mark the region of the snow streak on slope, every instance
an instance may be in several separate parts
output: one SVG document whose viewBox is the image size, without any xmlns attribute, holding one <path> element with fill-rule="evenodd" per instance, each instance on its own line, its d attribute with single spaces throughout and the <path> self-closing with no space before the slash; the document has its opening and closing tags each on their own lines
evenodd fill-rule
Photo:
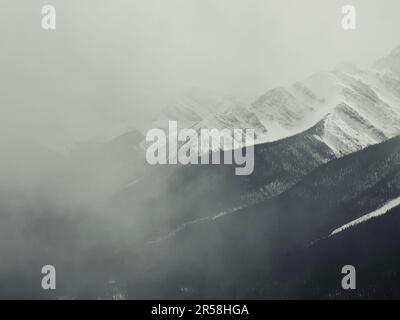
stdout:
<svg viewBox="0 0 400 320">
<path fill-rule="evenodd" d="M 175 236 L 179 233 L 191 226 L 201 223 L 204 223 L 219 219 L 222 217 L 226 216 L 226 215 L 234 213 L 242 209 L 247 206 L 237 206 L 239 207 L 234 207 L 229 209 L 225 211 L 220 212 L 217 214 L 213 216 L 209 216 L 202 218 L 190 221 L 185 222 L 170 232 L 168 234 L 157 239 L 152 241 L 150 241 L 146 244 L 157 244 L 167 240 Z"/>
<path fill-rule="evenodd" d="M 388 202 L 383 206 L 374 211 L 367 214 L 357 219 L 350 222 L 335 230 L 331 233 L 331 236 L 335 235 L 347 229 L 355 226 L 361 223 L 363 223 L 373 218 L 375 218 L 385 214 L 390 210 L 400 205 L 400 197 L 397 198 Z"/>
</svg>

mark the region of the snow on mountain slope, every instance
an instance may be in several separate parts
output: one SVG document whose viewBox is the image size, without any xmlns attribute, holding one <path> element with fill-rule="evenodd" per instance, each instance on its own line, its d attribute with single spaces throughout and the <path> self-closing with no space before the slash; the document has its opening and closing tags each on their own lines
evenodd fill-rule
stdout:
<svg viewBox="0 0 400 320">
<path fill-rule="evenodd" d="M 335 235 L 345 230 L 353 227 L 361 223 L 363 223 L 371 219 L 381 216 L 385 214 L 392 209 L 398 206 L 400 206 L 400 197 L 397 198 L 392 200 L 388 202 L 383 206 L 375 210 L 374 211 L 364 215 L 359 218 L 348 223 L 334 230 L 330 235 L 331 236 Z"/>
<path fill-rule="evenodd" d="M 349 75 L 339 75 L 348 83 L 348 87 L 343 89 L 343 95 L 345 100 L 348 104 L 365 118 L 369 120 L 375 127 L 380 129 L 388 137 L 394 137 L 400 133 L 400 106 L 396 103 L 390 105 L 384 101 L 386 96 L 390 96 L 391 92 L 380 90 L 382 91 L 378 94 L 372 83 L 368 81 L 372 78 L 363 79 L 347 76 Z M 380 74 L 375 74 L 375 77 L 380 77 Z"/>
<path fill-rule="evenodd" d="M 255 144 L 279 140 L 303 132 L 323 119 L 325 124 L 319 138 L 328 145 L 337 156 L 342 156 L 395 136 L 400 133 L 400 47 L 387 57 L 377 62 L 372 69 L 362 70 L 351 64 L 342 64 L 329 72 L 321 72 L 313 75 L 301 82 L 296 83 L 286 88 L 282 87 L 271 89 L 257 99 L 250 105 L 239 103 L 232 100 L 219 110 L 214 108 L 207 116 L 203 115 L 198 122 L 192 121 L 191 126 L 198 132 L 203 128 L 230 129 L 238 128 L 242 129 L 251 128 L 255 130 Z"/>
<path fill-rule="evenodd" d="M 237 191 L 237 202 L 232 203 L 232 198 L 216 210 L 209 208 L 210 215 L 220 209 L 225 210 L 238 205 L 246 205 L 279 195 L 299 181 L 316 168 L 328 162 L 363 149 L 372 145 L 378 144 L 400 134 L 400 76 L 387 68 L 383 71 L 378 69 L 361 70 L 351 64 L 342 64 L 329 72 L 321 72 L 313 75 L 301 82 L 297 82 L 286 88 L 278 88 L 270 90 L 250 105 L 231 100 L 224 106 L 223 111 L 213 112 L 191 127 L 199 133 L 202 128 L 215 129 L 255 128 L 255 170 L 252 176 L 238 182 Z M 223 191 L 234 180 L 228 180 L 229 174 L 221 170 L 221 172 L 210 171 L 209 179 L 216 179 L 217 175 L 222 182 L 225 178 L 229 183 L 221 183 Z M 194 171 L 192 180 L 202 179 L 207 175 L 202 171 Z M 197 148 L 197 146 L 186 143 L 185 148 Z M 218 190 L 213 190 L 212 194 L 218 194 Z M 228 142 L 230 137 L 224 136 Z M 203 192 L 208 195 L 209 190 Z"/>
<path fill-rule="evenodd" d="M 400 134 L 400 76 L 394 70 L 374 68 L 362 71 L 352 64 L 342 64 L 329 72 L 321 72 L 313 75 L 301 82 L 297 82 L 288 87 L 272 89 L 249 105 L 231 99 L 225 100 L 221 111 L 215 110 L 207 115 L 202 113 L 202 120 L 189 126 L 199 134 L 200 129 L 243 129 L 250 128 L 255 129 L 255 169 L 254 174 L 238 184 L 239 203 L 232 204 L 230 198 L 223 210 L 233 206 L 252 203 L 257 199 L 273 198 L 288 189 L 314 169 L 328 162 L 379 143 Z M 194 172 L 194 180 L 204 178 L 204 171 Z M 191 145 L 188 141 L 184 147 L 197 149 L 198 145 Z M 228 177 L 221 171 L 218 176 L 222 181 Z M 210 171 L 210 178 L 215 179 L 216 172 Z M 176 117 L 167 119 L 179 121 Z M 210 214 L 216 211 L 211 207 Z M 230 136 L 224 136 L 228 142 Z"/>
<path fill-rule="evenodd" d="M 232 96 L 220 96 L 216 94 L 197 89 L 193 89 L 173 99 L 167 105 L 150 124 L 148 128 L 159 128 L 164 130 L 167 135 L 168 139 L 166 146 L 167 149 L 169 138 L 176 139 L 177 131 L 171 129 L 169 125 L 170 120 L 176 122 L 177 126 L 177 130 L 193 128 L 200 137 L 200 129 L 217 129 L 244 128 L 250 124 L 252 129 L 262 124 L 257 124 L 256 119 L 252 119 L 250 115 L 243 115 L 244 109 L 239 106 L 245 104 Z M 207 153 L 210 151 L 208 146 L 202 146 L 195 142 L 188 143 L 178 141 L 178 148 L 183 146 L 186 150 L 190 148 L 196 152 L 200 148 L 200 154 Z M 232 135 L 228 133 L 223 134 L 225 146 L 233 145 Z M 143 141 L 142 145 L 145 149 L 150 143 Z M 212 145 L 219 145 L 220 141 L 213 141 Z M 220 148 L 212 148 L 213 152 Z M 236 142 L 241 143 L 241 139 Z"/>
<path fill-rule="evenodd" d="M 213 92 L 205 92 L 204 90 L 196 89 L 191 89 L 173 98 L 167 104 L 155 118 L 150 125 L 153 128 L 157 128 L 168 129 L 168 121 L 177 121 L 179 128 L 189 128 L 198 123 L 208 116 L 215 113 L 220 112 L 227 108 L 231 107 L 233 102 L 231 102 L 232 97 L 224 97 L 222 98 L 217 94 Z"/>
<path fill-rule="evenodd" d="M 321 124 L 320 133 L 317 137 L 322 142 L 326 144 L 334 153 L 338 158 L 345 155 L 362 149 L 370 145 L 381 142 L 387 139 L 386 135 L 381 131 L 375 127 L 366 119 L 345 103 L 341 103 L 324 118 Z"/>
<path fill-rule="evenodd" d="M 380 73 L 370 71 L 360 72 L 353 70 L 352 74 L 347 73 L 346 70 L 337 70 L 327 73 L 321 73 L 313 76 L 300 84 L 299 83 L 287 90 L 272 91 L 262 99 L 261 105 L 259 100 L 251 107 L 264 116 L 261 121 L 266 127 L 270 125 L 282 127 L 281 132 L 296 133 L 311 126 L 322 118 L 328 118 L 325 137 L 334 136 L 340 131 L 351 140 L 342 146 L 346 149 L 333 150 L 338 154 L 345 154 L 356 151 L 373 143 L 378 143 L 396 135 L 400 133 L 400 108 L 397 100 L 393 98 L 397 93 L 394 89 L 387 86 L 380 86 L 379 93 L 375 85 L 378 82 L 384 82 Z M 304 95 L 299 94 L 299 87 L 306 91 L 311 98 L 306 100 Z M 356 148 L 349 148 L 345 146 L 354 145 Z M 356 141 L 351 141 L 354 136 Z M 271 140 L 277 137 L 271 136 Z"/>
<path fill-rule="evenodd" d="M 164 197 L 159 197 L 160 217 L 165 214 L 164 202 L 176 204 L 171 213 L 173 217 L 172 230 L 188 222 L 201 221 L 238 207 L 242 208 L 251 207 L 270 198 L 275 198 L 305 179 L 317 169 L 340 158 L 364 149 L 369 146 L 378 144 L 400 134 L 400 76 L 389 70 L 382 71 L 377 69 L 361 70 L 351 64 L 337 66 L 333 71 L 319 73 L 289 87 L 273 89 L 249 105 L 230 100 L 227 107 L 206 116 L 199 122 L 190 127 L 198 132 L 203 128 L 216 129 L 251 128 L 256 130 L 254 173 L 250 177 L 238 178 L 225 166 L 180 166 L 168 173 L 168 188 L 172 190 Z M 339 166 L 332 170 L 331 180 L 327 182 L 326 198 L 321 202 L 324 206 L 332 200 L 345 199 L 351 194 L 356 195 L 360 189 L 370 186 L 385 168 L 386 163 L 377 163 L 368 170 L 368 180 L 363 180 L 365 164 L 361 163 L 350 170 L 357 173 L 345 183 L 352 186 L 351 193 L 348 188 L 343 194 L 338 189 L 332 189 L 346 173 Z M 141 183 L 127 189 L 125 199 L 139 190 L 155 190 L 150 181 L 147 189 Z M 358 217 L 349 215 L 343 220 L 325 230 L 324 235 L 339 226 Z M 309 195 L 311 200 L 322 188 L 319 184 Z M 326 176 L 322 174 L 315 180 L 325 182 Z M 300 198 L 304 197 L 304 188 L 299 188 Z M 375 208 L 368 208 L 358 213 L 370 212 Z M 160 179 L 148 179 L 158 185 Z M 340 194 L 337 198 L 332 197 L 332 192 Z M 189 205 L 198 209 L 187 210 Z M 187 143 L 185 147 L 195 147 Z"/>
</svg>

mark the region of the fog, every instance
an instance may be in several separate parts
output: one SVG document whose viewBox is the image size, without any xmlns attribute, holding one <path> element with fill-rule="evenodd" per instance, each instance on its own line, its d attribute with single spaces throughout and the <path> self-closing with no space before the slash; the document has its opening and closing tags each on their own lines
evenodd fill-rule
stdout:
<svg viewBox="0 0 400 320">
<path fill-rule="evenodd" d="M 351 61 L 365 67 L 386 54 L 398 44 L 395 31 L 399 29 L 398 13 L 399 5 L 395 0 L 380 2 L 375 0 L 351 1 L 357 8 L 358 29 L 347 33 L 341 27 L 341 8 L 347 1 L 326 1 L 308 0 L 299 2 L 294 0 L 275 1 L 257 0 L 243 1 L 216 0 L 122 1 L 92 0 L 50 1 L 57 9 L 57 29 L 49 33 L 41 29 L 41 7 L 49 1 L 1 0 L 0 22 L 1 48 L 0 66 L 1 70 L 0 115 L 2 132 L 6 131 L 25 136 L 63 152 L 81 140 L 103 139 L 115 136 L 135 127 L 141 127 L 165 104 L 168 97 L 172 97 L 189 88 L 195 87 L 248 98 L 252 100 L 270 88 L 287 84 L 321 70 L 329 70 L 341 61 Z"/>
<path fill-rule="evenodd" d="M 208 178 L 213 177 L 214 172 L 181 174 L 170 183 L 176 168 L 150 169 L 144 161 L 145 152 L 139 145 L 143 137 L 133 129 L 144 130 L 168 102 L 191 88 L 199 88 L 252 101 L 270 88 L 289 84 L 322 70 L 329 70 L 342 61 L 354 62 L 365 68 L 400 44 L 398 37 L 400 3 L 396 0 L 355 0 L 351 2 L 357 9 L 357 30 L 345 32 L 341 27 L 341 7 L 349 1 L 291 0 L 67 0 L 0 0 L 0 297 L 69 297 L 112 298 L 115 292 L 130 292 L 130 298 L 151 296 L 158 292 L 155 277 L 164 278 L 163 270 L 153 266 L 171 256 L 172 246 L 148 258 L 145 254 L 149 241 L 158 239 L 184 222 L 203 218 L 202 211 L 220 209 L 219 204 L 231 198 L 227 189 L 221 198 L 201 201 L 195 197 L 211 186 Z M 40 287 L 40 268 L 46 264 L 55 264 L 59 277 L 59 291 L 54 293 L 43 292 Z M 53 4 L 57 11 L 57 30 L 45 32 L 41 27 L 41 9 L 44 4 Z M 215 262 L 215 273 L 223 272 Z M 153 288 L 147 292 L 147 280 Z M 230 185 L 234 193 L 236 186 L 233 181 Z M 182 191 L 183 197 L 177 196 L 177 190 Z M 183 212 L 188 213 L 187 217 L 178 216 Z M 201 178 L 191 181 L 192 176 Z"/>
</svg>

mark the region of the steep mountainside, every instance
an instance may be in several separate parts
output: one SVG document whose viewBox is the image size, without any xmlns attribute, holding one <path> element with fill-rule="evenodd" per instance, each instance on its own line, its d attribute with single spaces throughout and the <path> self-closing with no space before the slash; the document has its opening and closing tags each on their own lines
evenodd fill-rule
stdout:
<svg viewBox="0 0 400 320">
<path fill-rule="evenodd" d="M 294 294 L 293 287 L 301 284 L 304 288 L 303 296 L 307 294 L 318 294 L 318 292 L 309 293 L 301 280 L 316 281 L 318 275 L 327 276 L 332 268 L 336 270 L 333 276 L 339 277 L 343 255 L 340 249 L 331 244 L 350 234 L 350 239 L 355 237 L 361 239 L 367 238 L 368 231 L 357 235 L 357 231 L 375 225 L 375 221 L 381 221 L 380 231 L 387 222 L 398 218 L 389 218 L 388 214 L 372 219 L 332 236 L 332 231 L 383 206 L 391 200 L 400 197 L 400 138 L 396 138 L 331 162 L 316 169 L 303 180 L 281 195 L 275 198 L 218 218 L 193 224 L 178 232 L 167 240 L 150 245 L 154 254 L 149 263 L 160 263 L 165 266 L 163 274 L 158 275 L 161 282 L 168 285 L 171 278 L 180 275 L 182 284 L 190 288 L 195 297 L 206 295 L 218 297 L 232 297 L 233 291 L 245 297 L 278 297 L 289 293 Z M 397 232 L 382 233 L 378 244 L 371 249 L 375 255 L 379 253 L 378 247 L 395 256 L 395 244 Z M 320 250 L 326 246 L 332 247 L 325 253 L 337 263 L 322 269 L 324 253 Z M 335 291 L 340 282 L 336 283 L 336 287 L 324 286 L 324 282 L 320 282 L 322 293 L 327 295 Z M 350 243 L 352 252 L 357 249 L 365 253 L 365 242 Z M 156 258 L 162 252 L 170 252 L 171 256 L 167 257 L 163 256 L 163 263 Z M 227 283 L 233 284 L 234 290 L 225 291 Z M 207 275 L 209 282 L 204 283 L 200 280 Z M 205 270 L 201 268 L 205 266 L 213 266 Z M 297 265 L 299 269 L 297 274 L 294 269 Z M 372 238 L 366 243 L 373 243 Z M 379 265 L 370 263 L 372 267 Z M 383 265 L 389 269 L 391 265 Z M 169 287 L 171 295 L 173 287 Z"/>
<path fill-rule="evenodd" d="M 138 203 L 147 208 L 146 216 L 151 211 L 151 222 L 149 222 L 149 229 L 156 228 L 168 221 L 170 229 L 161 231 L 167 234 L 184 223 L 204 218 L 208 218 L 229 213 L 280 194 L 295 184 L 316 168 L 336 158 L 335 153 L 322 142 L 319 135 L 324 122 L 322 121 L 312 128 L 300 134 L 275 142 L 256 145 L 254 156 L 254 172 L 249 176 L 235 176 L 235 165 L 181 165 L 152 167 L 144 178 L 137 183 L 126 187 L 115 199 L 122 212 L 129 214 L 140 211 L 135 209 Z M 163 233 L 153 235 L 156 239 Z"/>
<path fill-rule="evenodd" d="M 253 175 L 241 177 L 234 175 L 234 167 L 229 165 L 191 166 L 168 166 L 150 169 L 140 182 L 133 185 L 129 184 L 117 198 L 123 212 L 129 212 L 129 208 L 135 207 L 135 201 L 148 206 L 156 219 L 168 216 L 169 226 L 161 231 L 167 234 L 184 224 L 195 222 L 199 219 L 210 218 L 230 213 L 281 194 L 305 177 L 313 170 L 331 161 L 353 153 L 372 145 L 378 144 L 400 134 L 400 77 L 397 71 L 395 62 L 399 59 L 398 50 L 394 50 L 390 55 L 377 63 L 371 70 L 361 70 L 350 64 L 342 64 L 332 71 L 316 74 L 287 88 L 277 88 L 269 91 L 247 107 L 240 103 L 233 103 L 222 108 L 215 108 L 207 115 L 201 114 L 202 121 L 190 125 L 199 132 L 203 128 L 231 129 L 236 128 L 252 128 L 256 130 L 255 162 Z M 165 202 L 172 215 L 164 214 Z M 172 116 L 168 120 L 179 119 Z M 184 117 L 186 113 L 179 114 Z M 260 143 L 273 140 L 277 141 Z"/>
</svg>

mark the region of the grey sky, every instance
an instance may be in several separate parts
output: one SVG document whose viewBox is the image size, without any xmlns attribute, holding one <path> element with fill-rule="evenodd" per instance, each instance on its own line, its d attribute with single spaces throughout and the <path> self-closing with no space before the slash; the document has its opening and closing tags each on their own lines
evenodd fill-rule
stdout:
<svg viewBox="0 0 400 320">
<path fill-rule="evenodd" d="M 170 97 L 189 87 L 198 87 L 235 95 L 255 98 L 271 87 L 288 84 L 321 70 L 329 70 L 342 61 L 352 61 L 362 67 L 369 65 L 400 44 L 398 35 L 400 4 L 399 0 L 351 0 L 162 0 L 0 0 L 0 134 L 21 134 L 60 150 L 80 140 L 109 137 L 135 126 L 140 126 Z M 57 9 L 57 30 L 49 33 L 41 29 L 41 6 L 52 3 Z M 344 31 L 341 27 L 341 9 L 344 4 L 352 4 L 357 8 L 358 27 L 356 31 Z"/>
</svg>

